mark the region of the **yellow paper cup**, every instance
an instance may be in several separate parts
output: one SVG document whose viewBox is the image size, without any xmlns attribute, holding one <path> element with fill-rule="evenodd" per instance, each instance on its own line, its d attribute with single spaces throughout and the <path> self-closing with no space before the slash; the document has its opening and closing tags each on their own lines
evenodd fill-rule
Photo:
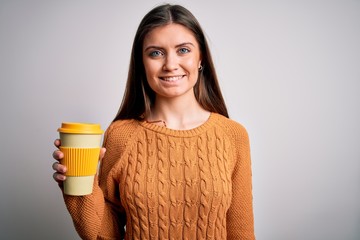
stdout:
<svg viewBox="0 0 360 240">
<path fill-rule="evenodd" d="M 59 162 L 67 167 L 66 178 L 64 182 L 64 193 L 68 195 L 79 196 L 87 195 L 92 193 L 94 178 L 96 174 L 98 165 L 99 156 L 101 145 L 102 130 L 99 124 L 64 122 L 58 130 L 61 142 L 60 150 L 64 153 L 64 158 Z"/>
</svg>

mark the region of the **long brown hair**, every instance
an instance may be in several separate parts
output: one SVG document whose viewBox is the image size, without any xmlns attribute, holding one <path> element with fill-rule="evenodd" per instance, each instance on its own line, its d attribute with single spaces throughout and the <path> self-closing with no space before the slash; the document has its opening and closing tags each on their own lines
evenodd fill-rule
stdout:
<svg viewBox="0 0 360 240">
<path fill-rule="evenodd" d="M 144 16 L 137 30 L 134 40 L 132 48 L 128 77 L 123 99 L 114 121 L 121 119 L 141 119 L 149 114 L 155 100 L 155 94 L 148 84 L 143 63 L 142 55 L 144 39 L 149 32 L 155 28 L 172 23 L 180 24 L 192 31 L 199 45 L 202 58 L 202 65 L 203 69 L 199 72 L 199 77 L 197 82 L 194 87 L 195 96 L 200 105 L 206 110 L 218 113 L 229 118 L 228 113 L 218 82 L 216 73 L 209 48 L 201 26 L 191 12 L 185 8 L 179 5 L 164 4 L 154 8 Z"/>
</svg>

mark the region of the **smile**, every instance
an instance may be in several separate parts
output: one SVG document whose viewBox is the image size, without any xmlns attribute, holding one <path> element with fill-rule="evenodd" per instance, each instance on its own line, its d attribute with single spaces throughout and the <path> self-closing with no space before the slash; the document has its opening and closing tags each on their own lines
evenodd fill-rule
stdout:
<svg viewBox="0 0 360 240">
<path fill-rule="evenodd" d="M 181 79 L 186 75 L 180 75 L 178 76 L 174 76 L 164 77 L 160 77 L 161 80 L 169 82 L 173 82 Z"/>
</svg>

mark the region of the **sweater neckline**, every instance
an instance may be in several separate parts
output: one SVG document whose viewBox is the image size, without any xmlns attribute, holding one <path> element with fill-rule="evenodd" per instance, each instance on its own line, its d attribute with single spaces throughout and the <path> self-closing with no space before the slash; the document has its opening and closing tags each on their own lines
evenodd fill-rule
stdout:
<svg viewBox="0 0 360 240">
<path fill-rule="evenodd" d="M 151 130 L 155 132 L 173 136 L 182 137 L 189 137 L 201 134 L 210 128 L 215 124 L 215 120 L 217 115 L 216 113 L 211 112 L 209 117 L 205 122 L 200 125 L 196 127 L 191 129 L 181 130 L 173 129 L 162 126 L 144 121 L 140 121 L 140 125 L 145 128 Z"/>
</svg>

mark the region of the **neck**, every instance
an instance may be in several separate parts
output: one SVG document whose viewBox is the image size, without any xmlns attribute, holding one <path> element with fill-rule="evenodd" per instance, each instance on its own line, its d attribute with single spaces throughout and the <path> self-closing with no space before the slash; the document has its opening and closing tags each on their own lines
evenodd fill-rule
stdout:
<svg viewBox="0 0 360 240">
<path fill-rule="evenodd" d="M 156 122 L 157 121 L 161 124 L 163 120 L 168 128 L 182 130 L 191 129 L 201 125 L 209 118 L 210 113 L 202 108 L 195 98 L 189 99 L 166 99 L 158 97 L 157 96 L 154 107 L 152 109 L 151 114 L 148 118 L 148 121 Z"/>
</svg>

